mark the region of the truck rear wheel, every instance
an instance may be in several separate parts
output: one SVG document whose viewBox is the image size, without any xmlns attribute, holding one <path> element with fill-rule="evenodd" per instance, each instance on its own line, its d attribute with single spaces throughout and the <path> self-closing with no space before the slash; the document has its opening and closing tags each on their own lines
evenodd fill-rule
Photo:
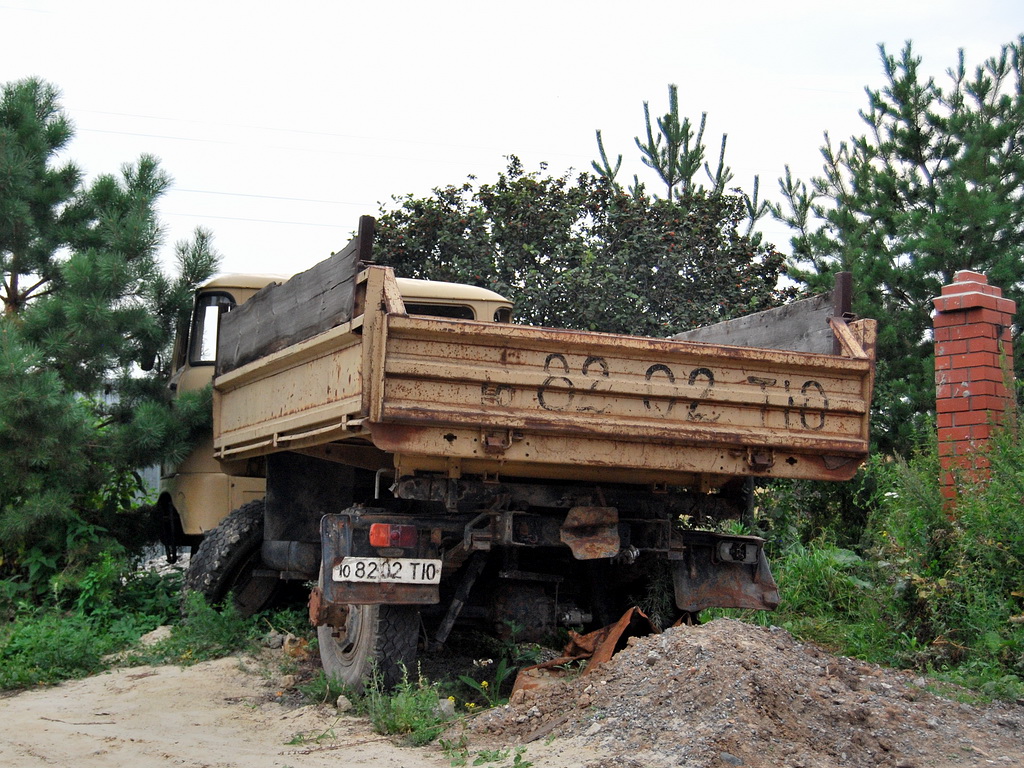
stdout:
<svg viewBox="0 0 1024 768">
<path fill-rule="evenodd" d="M 202 542 L 192 555 L 185 581 L 185 591 L 198 592 L 211 604 L 219 605 L 231 594 L 235 606 L 242 616 L 250 616 L 269 605 L 281 588 L 282 582 L 275 577 L 256 574 L 262 566 L 261 553 L 264 528 L 264 500 L 256 500 L 243 505 L 231 513 L 203 538 Z"/>
<path fill-rule="evenodd" d="M 349 605 L 345 627 L 322 625 L 317 628 L 319 649 L 323 668 L 327 676 L 354 688 L 368 682 L 376 673 L 386 688 L 393 688 L 408 673 L 415 679 L 414 663 L 416 658 L 419 623 L 418 607 L 411 605 Z M 322 590 L 324 576 L 321 568 L 320 585 Z"/>
</svg>

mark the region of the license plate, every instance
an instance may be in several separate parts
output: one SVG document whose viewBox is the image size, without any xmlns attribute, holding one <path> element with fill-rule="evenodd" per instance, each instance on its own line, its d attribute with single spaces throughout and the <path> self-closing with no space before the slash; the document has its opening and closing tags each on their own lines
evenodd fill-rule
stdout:
<svg viewBox="0 0 1024 768">
<path fill-rule="evenodd" d="M 441 560 L 429 559 L 359 557 L 346 557 L 333 570 L 333 581 L 344 582 L 398 583 L 413 584 L 439 584 L 441 575 Z"/>
</svg>

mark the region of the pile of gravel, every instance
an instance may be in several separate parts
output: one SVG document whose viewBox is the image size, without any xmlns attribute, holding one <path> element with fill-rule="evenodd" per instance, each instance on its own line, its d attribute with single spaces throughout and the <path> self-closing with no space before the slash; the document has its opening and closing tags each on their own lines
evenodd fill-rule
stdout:
<svg viewBox="0 0 1024 768">
<path fill-rule="evenodd" d="M 576 743 L 596 748 L 622 766 L 710 768 L 716 766 L 819 768 L 826 766 L 925 768 L 940 766 L 1024 766 L 1024 707 L 1006 703 L 977 707 L 928 693 L 924 678 L 828 654 L 816 646 L 795 641 L 789 633 L 777 627 L 762 628 L 730 620 L 718 620 L 702 626 L 676 628 L 644 638 L 631 638 L 627 648 L 591 672 L 515 695 L 511 704 L 485 713 L 468 724 L 473 741 L 507 744 L 565 740 L 566 750 Z M 580 763 L 595 768 L 606 761 Z"/>
</svg>

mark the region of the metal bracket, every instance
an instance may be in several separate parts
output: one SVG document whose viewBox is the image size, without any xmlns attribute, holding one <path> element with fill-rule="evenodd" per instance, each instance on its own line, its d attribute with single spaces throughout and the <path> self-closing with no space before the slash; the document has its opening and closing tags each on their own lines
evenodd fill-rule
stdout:
<svg viewBox="0 0 1024 768">
<path fill-rule="evenodd" d="M 774 466 L 775 462 L 775 454 L 774 449 L 768 448 L 748 448 L 746 454 L 746 462 L 754 471 L 766 471 Z"/>
</svg>

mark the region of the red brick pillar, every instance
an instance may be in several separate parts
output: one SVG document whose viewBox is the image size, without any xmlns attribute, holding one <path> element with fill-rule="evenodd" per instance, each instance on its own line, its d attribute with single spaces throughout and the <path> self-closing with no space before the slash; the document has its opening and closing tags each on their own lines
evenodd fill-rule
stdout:
<svg viewBox="0 0 1024 768">
<path fill-rule="evenodd" d="M 954 469 L 984 473 L 988 463 L 978 450 L 989 436 L 993 424 L 998 423 L 1014 401 L 1011 326 L 1016 307 L 1015 302 L 1002 297 L 1001 288 L 990 286 L 985 275 L 969 271 L 956 273 L 953 284 L 942 287 L 941 296 L 933 300 L 935 307 L 934 326 L 937 423 L 943 494 L 951 502 L 956 496 Z"/>
</svg>

